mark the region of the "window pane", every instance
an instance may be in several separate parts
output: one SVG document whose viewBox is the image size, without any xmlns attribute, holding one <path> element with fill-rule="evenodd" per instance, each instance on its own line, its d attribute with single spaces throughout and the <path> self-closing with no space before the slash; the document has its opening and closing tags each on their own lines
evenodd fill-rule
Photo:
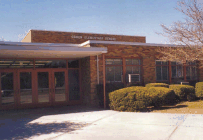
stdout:
<svg viewBox="0 0 203 140">
<path fill-rule="evenodd" d="M 186 65 L 196 65 L 196 61 L 188 61 L 187 60 Z"/>
<path fill-rule="evenodd" d="M 132 64 L 135 65 L 140 65 L 140 60 L 138 59 L 132 59 Z"/>
<path fill-rule="evenodd" d="M 186 67 L 186 79 L 189 80 L 191 79 L 190 67 L 188 67 L 190 66 Z"/>
<path fill-rule="evenodd" d="M 162 65 L 168 65 L 168 61 L 162 61 Z"/>
<path fill-rule="evenodd" d="M 114 66 L 109 66 L 107 67 L 106 68 L 106 81 L 114 81 Z"/>
<path fill-rule="evenodd" d="M 168 80 L 168 66 L 162 66 L 162 76 L 163 80 Z"/>
<path fill-rule="evenodd" d="M 172 78 L 175 78 L 176 76 L 176 66 L 172 66 L 171 69 L 172 74 Z"/>
<path fill-rule="evenodd" d="M 49 73 L 47 72 L 38 72 L 38 102 L 49 102 Z"/>
<path fill-rule="evenodd" d="M 177 66 L 177 77 L 180 77 L 178 78 L 183 77 L 183 67 L 181 66 Z"/>
<path fill-rule="evenodd" d="M 114 65 L 122 65 L 122 59 L 114 59 Z"/>
<path fill-rule="evenodd" d="M 126 74 L 132 74 L 133 73 L 132 69 L 134 69 L 132 67 L 134 66 L 126 66 Z"/>
<path fill-rule="evenodd" d="M 132 59 L 126 59 L 126 65 L 132 65 Z"/>
<path fill-rule="evenodd" d="M 122 59 L 106 59 L 106 65 L 122 65 Z"/>
<path fill-rule="evenodd" d="M 31 80 L 32 82 L 31 72 L 20 72 L 20 100 L 21 104 L 28 103 L 32 103 L 32 85 Z"/>
<path fill-rule="evenodd" d="M 55 89 L 55 101 L 64 101 L 66 100 L 65 91 L 65 72 L 55 72 L 54 75 Z"/>
<path fill-rule="evenodd" d="M 182 65 L 182 62 L 176 62 L 176 65 Z"/>
<path fill-rule="evenodd" d="M 2 105 L 5 105 L 14 104 L 14 92 L 13 77 L 13 73 L 7 72 L 9 73 L 2 72 L 1 75 L 1 101 Z"/>
<path fill-rule="evenodd" d="M 123 81 L 121 80 L 122 78 L 122 67 L 121 66 L 117 66 L 116 68 L 115 66 L 115 81 Z"/>
<path fill-rule="evenodd" d="M 161 66 L 156 66 L 156 80 L 162 80 L 161 75 Z"/>
<path fill-rule="evenodd" d="M 106 65 L 113 65 L 113 59 L 106 59 Z"/>
<path fill-rule="evenodd" d="M 176 65 L 176 62 L 173 61 L 172 63 L 171 61 L 171 65 Z"/>
<path fill-rule="evenodd" d="M 35 67 L 38 68 L 66 68 L 66 60 L 36 60 L 35 63 Z"/>
<path fill-rule="evenodd" d="M 140 60 L 138 59 L 126 59 L 126 65 L 140 65 Z"/>
<path fill-rule="evenodd" d="M 193 66 L 191 67 L 192 75 L 191 79 L 195 80 L 197 76 L 197 71 L 195 66 Z"/>
<path fill-rule="evenodd" d="M 133 66 L 132 69 L 133 74 L 140 74 L 140 67 L 138 66 Z"/>
<path fill-rule="evenodd" d="M 19 60 L 5 59 L 1 59 L 0 62 L 0 68 L 33 68 L 33 60 Z"/>
<path fill-rule="evenodd" d="M 156 61 L 156 65 L 161 65 L 161 61 L 157 60 Z"/>
<path fill-rule="evenodd" d="M 79 68 L 79 60 L 68 60 L 68 68 Z"/>
</svg>

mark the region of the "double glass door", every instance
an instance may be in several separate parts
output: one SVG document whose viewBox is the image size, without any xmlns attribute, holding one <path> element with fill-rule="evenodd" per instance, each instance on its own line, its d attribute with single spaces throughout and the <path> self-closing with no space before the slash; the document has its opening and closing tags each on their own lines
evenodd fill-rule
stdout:
<svg viewBox="0 0 203 140">
<path fill-rule="evenodd" d="M 41 103 L 45 103 L 54 104 L 58 102 L 63 102 L 67 101 L 67 77 L 67 72 L 62 70 L 63 71 L 53 71 L 55 70 L 49 71 L 45 71 L 39 70 L 41 71 L 37 71 L 37 102 L 41 104 Z"/>
<path fill-rule="evenodd" d="M 1 80 L 0 81 L 0 89 L 1 93 L 0 98 L 0 106 L 3 107 L 14 107 L 14 109 L 17 105 L 26 104 L 32 104 L 33 102 L 33 85 L 32 80 L 33 74 L 31 71 L 27 70 L 1 70 L 0 73 Z"/>
<path fill-rule="evenodd" d="M 43 104 L 53 105 L 59 103 L 65 103 L 69 100 L 68 87 L 68 74 L 67 70 L 33 70 L 19 70 L 21 69 L 15 70 L 11 70 L 5 69 L 0 71 L 0 78 L 1 76 L 0 85 L 0 92 L 1 90 L 0 99 L 0 108 L 14 108 L 22 106 L 33 106 Z"/>
</svg>

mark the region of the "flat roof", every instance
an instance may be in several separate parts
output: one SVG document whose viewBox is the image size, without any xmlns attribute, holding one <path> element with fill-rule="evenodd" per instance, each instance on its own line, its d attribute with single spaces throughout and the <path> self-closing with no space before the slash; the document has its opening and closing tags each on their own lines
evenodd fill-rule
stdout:
<svg viewBox="0 0 203 140">
<path fill-rule="evenodd" d="M 143 46 L 147 46 L 162 47 L 178 47 L 181 45 L 169 44 L 162 44 L 148 43 L 133 42 L 114 41 L 105 41 L 93 40 L 89 40 L 85 42 L 80 44 L 80 46 L 85 46 L 83 45 L 92 44 L 90 43 L 95 44 L 108 44 L 123 45 L 128 45 Z"/>
<path fill-rule="evenodd" d="M 89 56 L 93 56 L 98 55 L 103 53 L 107 53 L 107 48 L 101 47 L 79 47 L 78 45 L 72 44 L 65 44 L 45 43 L 32 43 L 12 42 L 2 42 L 1 40 L 0 45 L 0 57 L 13 58 L 81 58 Z"/>
</svg>

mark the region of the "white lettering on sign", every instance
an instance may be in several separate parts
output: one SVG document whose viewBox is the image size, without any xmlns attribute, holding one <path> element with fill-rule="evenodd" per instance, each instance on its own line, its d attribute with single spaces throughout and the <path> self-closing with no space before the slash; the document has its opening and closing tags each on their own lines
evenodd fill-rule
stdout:
<svg viewBox="0 0 203 140">
<path fill-rule="evenodd" d="M 113 41 L 114 40 L 115 42 L 116 38 L 108 37 L 100 37 L 86 36 L 83 37 L 83 36 L 72 35 L 71 38 L 78 39 L 84 39 L 82 38 L 89 40 L 106 40 Z"/>
<path fill-rule="evenodd" d="M 96 37 L 88 36 L 84 36 L 84 39 L 93 40 L 91 39 L 98 40 L 96 39 L 100 40 L 103 40 L 103 37 Z"/>
<path fill-rule="evenodd" d="M 106 37 L 105 36 L 105 40 L 116 40 L 116 38 Z"/>
<path fill-rule="evenodd" d="M 83 39 L 82 38 L 82 36 L 78 36 L 72 35 L 71 38 Z"/>
</svg>

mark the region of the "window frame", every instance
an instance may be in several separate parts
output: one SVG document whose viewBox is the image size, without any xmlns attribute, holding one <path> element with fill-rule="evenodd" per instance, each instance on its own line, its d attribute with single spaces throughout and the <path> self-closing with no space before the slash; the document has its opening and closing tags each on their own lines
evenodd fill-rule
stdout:
<svg viewBox="0 0 203 140">
<path fill-rule="evenodd" d="M 125 79 L 127 75 L 126 75 L 127 73 L 126 68 L 127 70 L 127 66 L 135 67 L 133 66 L 139 67 L 139 81 L 136 82 L 139 83 L 142 81 L 142 59 L 135 57 L 130 57 L 128 58 L 124 58 L 125 62 L 125 67 L 124 65 L 125 69 L 125 77 L 124 77 Z M 126 64 L 126 59 L 138 59 L 139 60 L 139 64 L 138 65 L 136 64 Z M 130 82 L 126 81 L 125 81 L 126 84 Z M 135 74 L 137 73 L 133 73 L 131 74 Z"/>
<path fill-rule="evenodd" d="M 109 59 L 122 59 L 122 65 L 111 65 L 105 64 L 105 73 L 106 77 L 107 75 L 106 67 L 111 66 L 122 66 L 121 81 L 107 81 L 107 77 L 104 79 L 106 79 L 106 83 L 116 83 L 121 82 L 119 83 L 124 83 L 125 87 L 126 86 L 128 82 L 127 82 L 125 78 L 126 78 L 126 66 L 139 66 L 140 68 L 140 81 L 137 83 L 142 83 L 143 81 L 143 75 L 142 77 L 143 73 L 142 75 L 143 71 L 143 59 L 140 57 L 105 57 L 105 62 L 106 64 L 106 60 Z M 138 65 L 126 65 L 126 59 L 138 59 L 140 64 Z"/>
<path fill-rule="evenodd" d="M 197 66 L 197 61 L 195 61 L 194 64 L 191 64 L 189 61 L 189 65 L 187 62 L 185 65 L 185 81 L 197 81 L 198 79 L 198 75 L 197 77 L 198 74 L 197 69 L 198 71 Z M 195 79 L 188 79 L 187 78 L 187 67 L 191 68 L 190 69 L 190 75 L 191 73 L 192 66 L 193 67 L 195 67 L 195 73 L 196 71 L 195 75 Z M 190 78 L 191 78 L 191 74 L 190 76 Z"/>
<path fill-rule="evenodd" d="M 169 61 L 157 60 L 155 60 L 155 69 L 156 82 L 169 82 L 170 77 L 169 76 Z M 163 70 L 162 72 L 163 67 L 162 69 L 163 66 L 167 66 L 167 80 L 163 80 Z M 161 80 L 157 80 L 157 72 L 156 74 L 157 70 L 157 66 L 161 67 Z M 161 64 L 157 64 L 156 62 L 159 61 L 161 62 Z M 162 61 L 163 62 L 167 62 L 167 64 L 162 64 Z"/>
<path fill-rule="evenodd" d="M 112 58 L 111 56 L 110 58 L 106 57 L 105 60 L 105 71 L 106 79 L 106 83 L 116 83 L 121 82 L 122 84 L 123 80 L 123 59 L 122 58 L 114 57 Z M 107 67 L 114 67 L 114 81 L 107 81 Z M 115 67 L 121 67 L 122 68 L 121 75 L 121 81 L 115 81 Z M 106 64 L 106 62 L 107 58 L 108 59 L 121 59 L 122 60 L 122 64 L 121 65 L 115 64 L 117 65 L 111 64 L 112 65 Z"/>
</svg>

